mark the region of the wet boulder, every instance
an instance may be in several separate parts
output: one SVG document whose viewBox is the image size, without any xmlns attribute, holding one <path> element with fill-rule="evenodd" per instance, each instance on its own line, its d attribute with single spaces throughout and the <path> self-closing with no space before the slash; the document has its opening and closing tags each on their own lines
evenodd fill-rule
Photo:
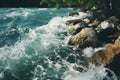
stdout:
<svg viewBox="0 0 120 80">
<path fill-rule="evenodd" d="M 88 26 L 85 22 L 81 21 L 83 22 L 77 23 L 79 24 L 74 25 L 69 29 L 69 33 L 72 35 L 74 35 L 78 33 L 84 28 Z"/>
<path fill-rule="evenodd" d="M 114 72 L 117 76 L 120 76 L 120 35 L 117 40 L 116 38 L 116 40 L 114 44 L 111 44 L 107 45 L 106 49 L 102 50 L 100 50 L 95 53 L 94 54 L 91 58 L 90 57 L 84 65 L 88 67 L 89 63 L 90 63 L 94 64 L 98 66 L 99 65 L 104 64 L 104 66 L 108 68 Z"/>
<path fill-rule="evenodd" d="M 108 64 L 105 66 L 115 72 L 116 75 L 119 76 L 120 76 L 120 66 L 119 68 L 120 65 L 120 35 L 117 40 L 116 38 L 115 45 L 119 46 L 118 48 L 119 48 L 118 52 L 116 53 L 119 53 L 115 55 L 113 59 L 110 63 L 111 64 Z"/>
<path fill-rule="evenodd" d="M 68 20 L 64 23 L 67 25 L 73 24 L 74 25 L 82 21 L 81 19 L 75 19 L 71 20 Z"/>
<path fill-rule="evenodd" d="M 106 49 L 102 50 L 100 50 L 96 52 L 92 55 L 93 56 L 89 58 L 85 63 L 86 66 L 88 66 L 90 62 L 91 63 L 97 65 L 99 65 L 104 64 L 105 66 L 109 64 L 110 64 L 117 54 L 120 54 L 120 36 L 115 42 L 114 44 L 107 44 Z"/>
<path fill-rule="evenodd" d="M 67 20 L 65 23 L 67 25 L 73 24 L 74 25 L 81 22 L 84 22 L 88 24 L 93 21 L 93 19 L 90 15 L 89 17 L 78 19 Z"/>
<path fill-rule="evenodd" d="M 92 28 L 83 28 L 80 32 L 72 37 L 69 43 L 71 45 L 77 46 L 82 48 L 86 47 L 91 46 L 93 47 L 97 45 L 98 41 L 97 40 L 97 36 L 95 30 Z"/>
</svg>

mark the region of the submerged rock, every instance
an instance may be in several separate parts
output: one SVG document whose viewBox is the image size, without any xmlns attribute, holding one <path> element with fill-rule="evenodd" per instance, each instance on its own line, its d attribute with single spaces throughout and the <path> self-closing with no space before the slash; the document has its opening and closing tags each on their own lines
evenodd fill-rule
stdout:
<svg viewBox="0 0 120 80">
<path fill-rule="evenodd" d="M 92 28 L 83 28 L 80 32 L 72 37 L 69 44 L 72 45 L 78 46 L 81 47 L 85 47 L 92 46 L 92 47 L 96 46 L 97 42 L 97 36 L 95 30 Z"/>
</svg>

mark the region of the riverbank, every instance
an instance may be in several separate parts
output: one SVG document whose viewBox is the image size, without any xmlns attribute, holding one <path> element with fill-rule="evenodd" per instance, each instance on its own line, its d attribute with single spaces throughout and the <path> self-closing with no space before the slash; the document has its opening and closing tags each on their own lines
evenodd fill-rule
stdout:
<svg viewBox="0 0 120 80">
<path fill-rule="evenodd" d="M 112 70 L 114 71 L 117 76 L 120 76 L 119 61 L 120 57 L 118 57 L 120 53 L 120 23 L 119 19 L 118 19 L 114 16 L 112 16 L 108 18 L 105 16 L 102 10 L 97 10 L 99 11 L 91 12 L 92 15 L 88 17 L 80 19 L 73 19 L 66 21 L 66 24 L 70 26 L 69 31 L 68 31 L 71 36 L 69 43 L 69 45 L 75 46 L 83 49 L 87 47 L 94 47 L 92 48 L 99 47 L 105 47 L 105 49 L 99 50 L 95 52 L 94 53 L 94 54 L 89 56 L 83 64 L 87 67 L 90 67 L 87 65 L 91 64 L 91 63 L 96 65 L 97 66 L 103 65 Z M 79 12 L 75 12 L 73 13 L 69 13 L 68 17 L 69 16 L 73 16 L 80 15 Z M 117 61 L 116 59 L 117 56 Z M 90 13 L 89 11 L 88 13 Z"/>
</svg>

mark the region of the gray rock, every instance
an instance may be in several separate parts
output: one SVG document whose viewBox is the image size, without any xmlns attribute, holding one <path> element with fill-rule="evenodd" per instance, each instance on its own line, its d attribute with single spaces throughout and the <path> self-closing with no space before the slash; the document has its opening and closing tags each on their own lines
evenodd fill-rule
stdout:
<svg viewBox="0 0 120 80">
<path fill-rule="evenodd" d="M 81 19 L 76 19 L 72 20 L 67 20 L 65 24 L 68 25 L 73 24 L 74 25 L 82 21 Z"/>
<path fill-rule="evenodd" d="M 74 35 L 81 31 L 83 27 L 84 28 L 88 26 L 85 22 L 81 21 L 83 22 L 77 23 L 79 24 L 74 25 L 69 29 L 69 33 L 72 35 Z"/>
<path fill-rule="evenodd" d="M 96 46 L 96 45 L 98 42 L 96 33 L 94 29 L 92 28 L 83 28 L 80 32 L 72 37 L 70 41 L 70 44 L 75 46 L 84 47 L 82 48 L 91 46 L 93 47 Z"/>
</svg>

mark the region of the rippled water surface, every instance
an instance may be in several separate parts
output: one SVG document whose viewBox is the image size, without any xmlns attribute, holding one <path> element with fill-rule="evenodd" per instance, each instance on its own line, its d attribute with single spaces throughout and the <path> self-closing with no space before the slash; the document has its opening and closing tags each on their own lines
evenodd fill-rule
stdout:
<svg viewBox="0 0 120 80">
<path fill-rule="evenodd" d="M 0 80 L 101 80 L 105 79 L 106 80 L 116 80 L 116 78 L 114 74 L 110 77 L 107 76 L 107 72 L 106 71 L 107 69 L 102 66 L 96 67 L 92 65 L 90 67 L 87 71 L 86 68 L 82 67 L 81 64 L 84 60 L 83 54 L 86 55 L 92 54 L 95 51 L 99 49 L 97 48 L 93 49 L 89 47 L 83 50 L 68 45 L 67 43 L 69 39 L 70 35 L 68 34 L 68 30 L 70 26 L 67 26 L 65 23 L 66 20 L 74 19 L 83 18 L 87 16 L 90 16 L 90 14 L 81 12 L 79 14 L 81 15 L 71 17 L 66 16 L 66 14 L 70 11 L 72 11 L 72 9 L 68 9 L 63 8 L 58 11 L 52 8 L 27 8 L 29 9 L 23 8 L 2 8 L 4 9 L 0 9 Z"/>
</svg>

